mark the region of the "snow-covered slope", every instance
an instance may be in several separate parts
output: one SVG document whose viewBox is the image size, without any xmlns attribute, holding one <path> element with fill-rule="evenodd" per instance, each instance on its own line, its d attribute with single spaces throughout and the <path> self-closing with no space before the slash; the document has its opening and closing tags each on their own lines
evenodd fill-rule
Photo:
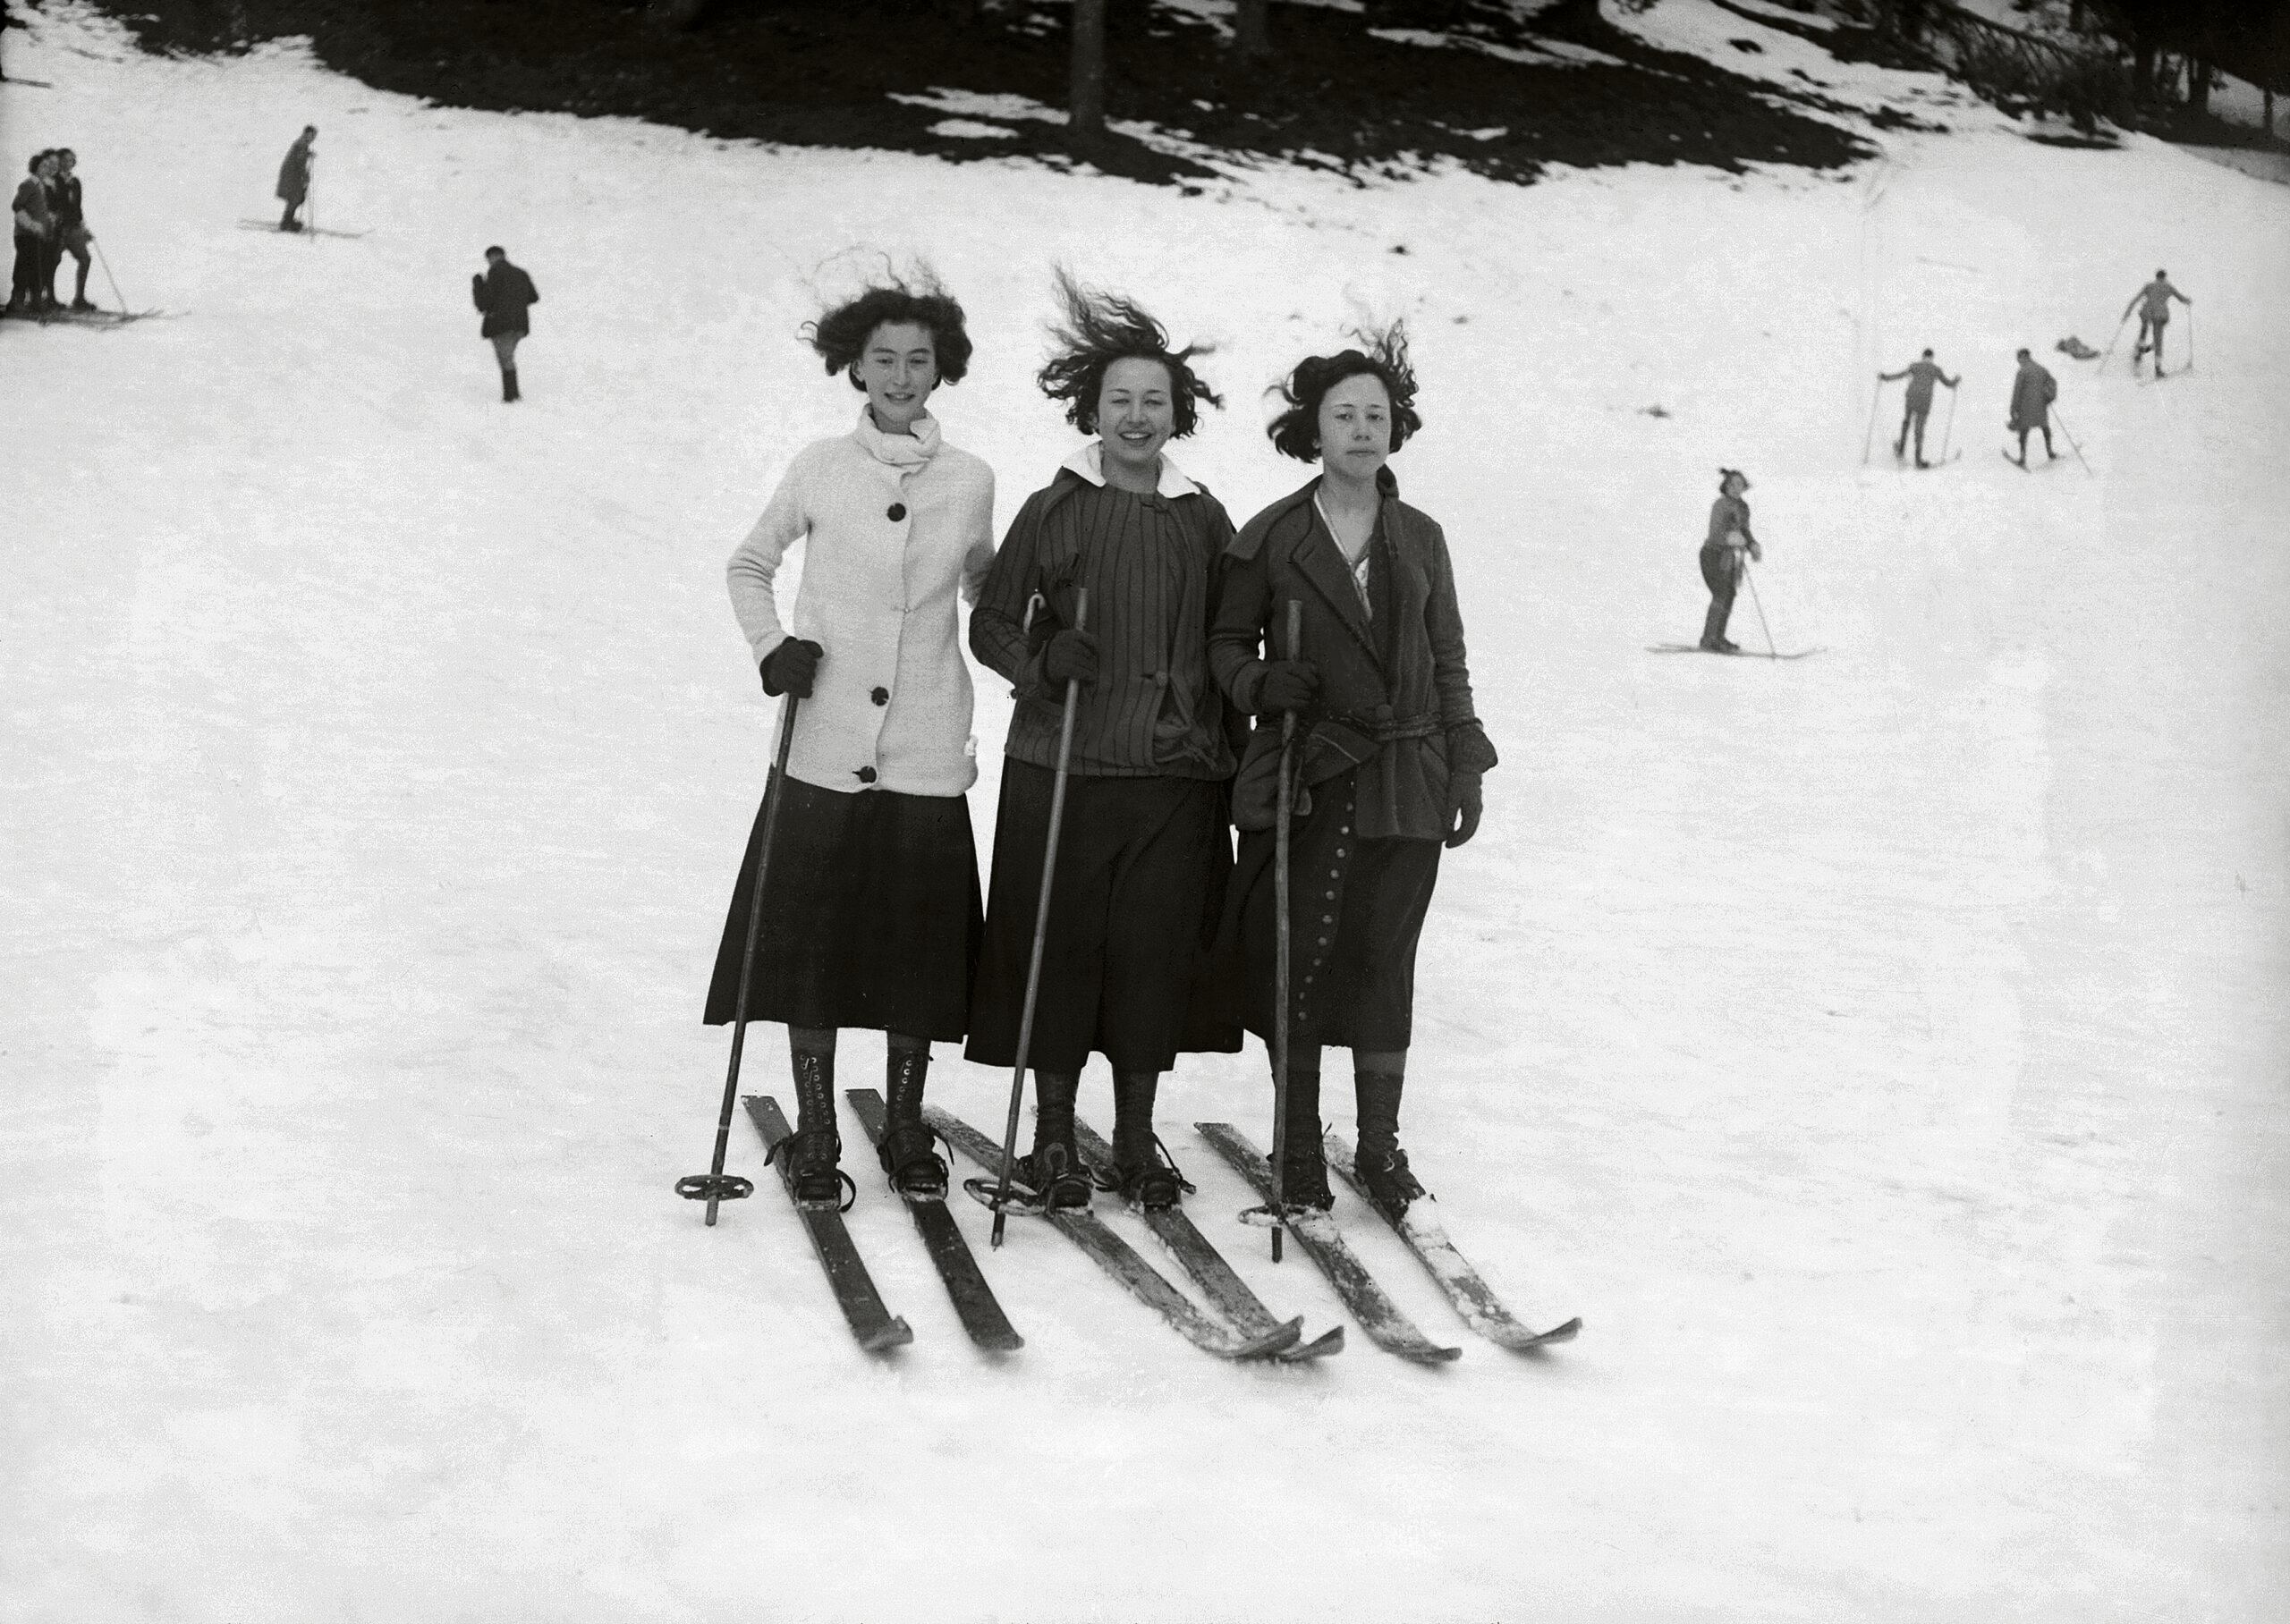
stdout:
<svg viewBox="0 0 2290 1624">
<path fill-rule="evenodd" d="M 734 147 L 657 128 L 444 111 L 373 93 L 277 49 L 231 63 L 140 60 L 103 30 L 51 13 L 12 55 L 4 148 L 78 148 L 94 227 L 129 298 L 176 313 L 116 332 L 0 323 L 7 592 L 0 601 L 0 1619 L 28 1621 L 830 1619 L 2260 1620 L 2287 1588 L 2284 1070 L 2285 328 L 2290 193 L 2144 141 L 2110 154 L 2036 148 L 1993 130 L 1911 141 L 1844 178 L 1604 171 L 1516 191 L 1456 176 L 1368 188 L 1261 173 L 1201 199 L 1039 169 Z M 1453 1231 L 1531 1317 L 1587 1319 L 1573 1347 L 1421 1371 L 1355 1346 L 1319 1370 L 1228 1369 L 1186 1349 L 1046 1230 L 1021 1224 L 987 1266 L 1030 1346 L 998 1366 L 974 1356 L 863 1155 L 853 1228 L 917 1342 L 879 1365 L 851 1348 L 790 1212 L 768 1184 L 709 1231 L 669 1186 L 706 1163 L 725 1044 L 697 1013 L 770 726 L 722 594 L 722 561 L 800 444 L 843 429 L 857 403 L 794 340 L 822 285 L 909 252 L 927 253 L 971 310 L 978 361 L 937 403 L 949 436 L 994 462 L 1005 518 L 1073 443 L 1030 385 L 1052 261 L 1144 293 L 1182 334 L 1211 339 L 1229 406 L 1181 456 L 1241 517 L 1302 478 L 1259 435 L 1260 389 L 1358 315 L 1411 319 L 1429 427 L 1396 468 L 1455 543 L 1482 711 L 1503 753 L 1480 839 L 1449 858 L 1425 942 L 1408 1139 Z M 1185 1125 L 1267 1116 L 1258 1055 L 1187 1064 L 1163 1112 L 1201 1219 L 1276 1307 L 1329 1324 L 1333 1294 L 1223 1215 L 1246 1199 Z M 1720 461 L 1753 477 L 1762 608 L 1790 665 L 1649 656 L 1700 624 L 1694 554 Z M 1946 472 L 1862 466 L 1873 376 L 1930 343 L 1964 379 Z M 2160 263 L 2195 297 L 2196 368 L 2156 386 L 2052 354 L 2066 332 L 2104 347 L 2125 299 Z M 495 241 L 540 285 L 522 406 L 502 408 L 464 288 Z M 2051 362 L 2084 458 L 2030 476 L 1996 456 L 2014 347 Z M 318 218 L 369 235 L 310 242 L 242 231 L 303 123 L 321 127 Z M 1471 1341 L 1397 1248 L 1363 1229 L 1362 1251 L 1424 1325 Z M 992 1121 L 1006 1079 L 940 1053 L 937 1097 Z M 981 682 L 982 848 L 1006 701 Z M 751 1086 L 784 1090 L 776 1031 L 751 1045 Z M 852 1038 L 844 1081 L 875 1082 L 878 1045 Z M 764 1176 L 744 1121 L 733 1166 Z"/>
</svg>

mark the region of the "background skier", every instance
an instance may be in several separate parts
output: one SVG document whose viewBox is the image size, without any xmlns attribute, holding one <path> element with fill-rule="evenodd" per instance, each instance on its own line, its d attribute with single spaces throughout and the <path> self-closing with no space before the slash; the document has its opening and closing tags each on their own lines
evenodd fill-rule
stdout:
<svg viewBox="0 0 2290 1624">
<path fill-rule="evenodd" d="M 1721 469 L 1720 494 L 1711 509 L 1706 537 L 1699 554 L 1700 570 L 1712 596 L 1699 647 L 1705 651 L 1731 654 L 1740 651 L 1725 635 L 1744 565 L 1743 555 L 1761 560 L 1761 548 L 1751 531 L 1749 505 L 1743 497 L 1751 484 L 1739 469 Z"/>
<path fill-rule="evenodd" d="M 1211 665 L 1234 706 L 1260 715 L 1234 787 L 1234 817 L 1243 831 L 1225 937 L 1244 954 L 1249 1026 L 1269 1041 L 1274 1027 L 1276 904 L 1274 869 L 1281 713 L 1298 712 L 1296 816 L 1292 833 L 1290 1029 L 1281 1188 L 1289 1203 L 1330 1206 L 1318 1107 L 1323 1045 L 1353 1050 L 1358 1126 L 1357 1167 L 1371 1195 L 1395 1213 L 1423 1194 L 1396 1139 L 1410 1040 L 1416 947 L 1438 875 L 1442 845 L 1461 846 L 1478 828 L 1481 775 L 1497 757 L 1475 715 L 1449 553 L 1439 525 L 1401 500 L 1386 461 L 1421 426 L 1404 338 L 1397 329 L 1368 347 L 1302 360 L 1281 386 L 1287 407 L 1268 430 L 1281 453 L 1321 464 L 1319 477 L 1255 516 L 1231 545 L 1209 643 Z M 1280 647 L 1287 602 L 1302 605 L 1301 649 Z"/>
<path fill-rule="evenodd" d="M 852 432 L 814 443 L 799 453 L 727 571 L 733 603 L 768 693 L 801 698 L 777 821 L 748 1016 L 787 1022 L 799 1119 L 789 1153 L 799 1199 L 835 1201 L 842 1180 L 833 1076 L 838 1028 L 886 1030 L 887 1127 L 878 1157 L 897 1188 L 943 1196 L 948 1174 L 920 1114 L 931 1041 L 963 1038 L 982 918 L 966 791 L 978 774 L 970 743 L 973 691 L 961 650 L 956 595 L 974 600 L 992 562 L 993 475 L 982 460 L 946 444 L 926 406 L 936 385 L 963 377 L 972 351 L 960 305 L 934 284 L 890 282 L 839 305 L 813 325 L 810 342 L 831 374 L 844 374 L 867 399 Z M 733 1020 L 762 830 L 759 810 L 725 923 L 705 1017 L 711 1025 Z M 799 540 L 807 543 L 793 636 L 780 623 L 773 587 L 783 554 Z"/>
<path fill-rule="evenodd" d="M 493 344 L 500 371 L 503 402 L 514 402 L 522 398 L 514 356 L 520 342 L 530 334 L 528 309 L 539 299 L 530 275 L 510 261 L 502 247 L 492 246 L 484 250 L 488 270 L 472 276 L 472 302 L 483 314 L 479 335 Z"/>
<path fill-rule="evenodd" d="M 1928 467 L 1923 450 L 1924 434 L 1933 397 L 1933 387 L 1936 380 L 1955 391 L 1961 379 L 1948 377 L 1933 359 L 1934 351 L 1926 347 L 1918 360 L 1897 372 L 1879 373 L 1879 383 L 1908 378 L 1904 417 L 1895 449 L 1896 459 L 1904 457 L 1913 429 L 1915 447 L 1915 465 L 1920 469 Z"/>
<path fill-rule="evenodd" d="M 1155 319 L 1131 300 L 1083 289 L 1060 273 L 1057 352 L 1038 376 L 1042 389 L 1092 441 L 1067 459 L 1049 485 L 1030 497 L 1010 527 L 971 622 L 972 652 L 1013 683 L 1016 703 L 1008 735 L 968 1058 L 986 1065 L 1014 1065 L 1067 681 L 1080 682 L 1069 787 L 1030 1051 L 1037 1105 L 1034 1147 L 1018 1171 L 1028 1190 L 1056 1205 L 1085 1205 L 1090 1196 L 1072 1126 L 1080 1073 L 1092 1050 L 1106 1054 L 1115 1075 L 1115 1155 L 1125 1195 L 1148 1208 L 1175 1204 L 1183 1183 L 1158 1153 L 1151 1122 L 1158 1080 L 1182 1049 L 1238 1050 L 1238 1026 L 1190 1028 L 1194 983 L 1232 867 L 1224 796 L 1237 749 L 1205 652 L 1212 576 L 1234 531 L 1222 504 L 1177 469 L 1162 448 L 1196 428 L 1200 402 L 1218 401 Z M 1088 589 L 1088 630 L 1074 626 L 1076 588 Z"/>
<path fill-rule="evenodd" d="M 2023 348 L 2016 351 L 2018 368 L 2014 383 L 2007 426 L 2017 436 L 2017 456 L 2013 459 L 2023 469 L 2027 466 L 2026 444 L 2030 431 L 2040 430 L 2048 459 L 2057 461 L 2048 419 L 2050 405 L 2057 394 L 2057 382 L 2051 374 L 2032 358 L 2029 350 Z"/>
<path fill-rule="evenodd" d="M 54 277 L 66 252 L 77 260 L 75 291 L 69 307 L 77 312 L 91 312 L 98 308 L 84 297 L 91 265 L 89 248 L 94 237 L 85 227 L 81 182 L 76 176 L 76 155 L 69 148 L 58 148 L 55 154 L 55 172 L 48 186 L 55 230 L 49 246 L 49 274 L 42 283 L 51 305 L 61 303 L 54 292 Z"/>
<path fill-rule="evenodd" d="M 2151 348 L 2155 355 L 2154 368 L 2157 378 L 2165 376 L 2162 350 L 2165 327 L 2168 325 L 2170 302 L 2175 299 L 2191 306 L 2192 300 L 2169 283 L 2167 271 L 2159 268 L 2153 280 L 2136 292 L 2124 312 L 2125 318 L 2137 308 L 2141 317 L 2139 333 L 2133 354 L 2133 369 L 2135 374 L 2139 358 Z"/>
<path fill-rule="evenodd" d="M 29 161 L 27 177 L 19 184 L 12 202 L 14 257 L 8 314 L 31 317 L 42 315 L 54 302 L 51 284 L 44 279 L 54 226 L 47 180 L 55 172 L 54 152 L 43 149 Z"/>
<path fill-rule="evenodd" d="M 296 215 L 307 199 L 314 162 L 313 144 L 318 132 L 316 125 L 308 125 L 292 145 L 280 167 L 275 195 L 284 202 L 279 230 L 297 233 L 304 228 Z"/>
</svg>

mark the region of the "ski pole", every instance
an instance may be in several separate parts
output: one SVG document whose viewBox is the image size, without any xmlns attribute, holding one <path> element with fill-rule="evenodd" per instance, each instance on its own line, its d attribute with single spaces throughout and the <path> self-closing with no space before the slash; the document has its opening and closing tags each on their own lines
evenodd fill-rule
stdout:
<svg viewBox="0 0 2290 1624">
<path fill-rule="evenodd" d="M 98 261 L 102 266 L 106 279 L 112 287 L 116 299 L 119 302 L 123 315 L 130 314 L 129 309 L 98 241 L 91 236 L 89 242 L 95 249 Z"/>
<path fill-rule="evenodd" d="M 2187 317 L 2188 354 L 2184 370 L 2191 372 L 2195 369 L 2195 330 L 2192 302 L 2188 304 Z"/>
<path fill-rule="evenodd" d="M 1864 466 L 1869 462 L 1873 445 L 1873 433 L 1881 406 L 1883 380 L 1880 375 L 1878 390 L 1873 394 L 1867 431 L 1864 435 L 1864 451 L 1862 461 Z"/>
<path fill-rule="evenodd" d="M 718 1201 L 742 1198 L 752 1193 L 752 1183 L 743 1177 L 725 1175 L 724 1169 L 743 1049 L 744 1029 L 769 862 L 799 701 L 791 692 L 783 700 L 775 765 L 765 793 L 749 916 L 734 1008 L 734 1034 L 710 1172 L 705 1175 L 692 1175 L 678 1180 L 677 1192 L 687 1198 L 708 1202 L 705 1222 L 715 1225 Z"/>
<path fill-rule="evenodd" d="M 1761 628 L 1768 645 L 1768 658 L 1778 660 L 1777 649 L 1770 634 L 1769 626 L 1767 622 L 1750 569 L 1748 558 L 1744 553 L 1742 559 L 1742 567 L 1744 582 L 1749 586 L 1753 605 L 1756 609 Z"/>
<path fill-rule="evenodd" d="M 1953 424 L 1953 419 L 1958 395 L 1958 390 L 1951 388 L 1949 410 L 1944 422 L 1944 432 L 1938 461 L 1946 462 Z"/>
<path fill-rule="evenodd" d="M 1285 1181 L 1291 1035 L 1292 924 L 1290 917 L 1292 837 L 1290 827 L 1293 801 L 1293 757 L 1296 719 L 1293 710 L 1283 713 L 1276 802 L 1275 869 L 1276 935 L 1274 1041 L 1275 1105 L 1271 1154 L 1272 1202 L 1271 1257 L 1276 1264 L 1281 1261 L 1285 1218 Z M 1296 660 L 1301 641 L 1302 601 L 1290 598 L 1284 612 L 1285 658 Z"/>
<path fill-rule="evenodd" d="M 2091 469 L 2063 417 L 2055 406 L 2051 410 L 2051 416 L 2057 421 L 2063 436 L 2068 439 L 2073 451 L 2089 476 L 2096 478 L 2095 472 Z"/>
<path fill-rule="evenodd" d="M 2130 312 L 2126 310 L 2111 337 L 2109 344 L 2101 357 L 2098 372 L 2102 373 L 2118 342 L 2123 329 L 2129 320 Z"/>
<path fill-rule="evenodd" d="M 994 1205 L 991 1246 L 997 1248 L 1002 1245 L 1015 1157 L 1015 1146 L 1045 950 L 1058 845 L 1066 793 L 1080 684 L 1078 678 L 1069 678 L 1065 687 L 1059 742 L 1031 948 L 1006 1121 L 999 1179 Z M 1086 630 L 1088 588 L 1076 588 L 1073 630 Z"/>
</svg>

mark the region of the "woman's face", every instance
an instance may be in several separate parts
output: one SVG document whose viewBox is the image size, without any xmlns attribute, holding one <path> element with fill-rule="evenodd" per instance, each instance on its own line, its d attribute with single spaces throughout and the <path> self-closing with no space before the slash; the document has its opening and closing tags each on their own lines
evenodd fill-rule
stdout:
<svg viewBox="0 0 2290 1624">
<path fill-rule="evenodd" d="M 909 433 L 914 421 L 925 414 L 928 399 L 937 381 L 935 345 L 929 327 L 920 323 L 895 322 L 877 326 L 852 371 L 866 391 L 876 426 L 886 433 Z"/>
<path fill-rule="evenodd" d="M 1353 479 L 1371 479 L 1391 456 L 1393 428 L 1389 393 L 1380 378 L 1369 372 L 1343 378 L 1324 393 L 1318 410 L 1318 431 L 1324 470 Z"/>
<path fill-rule="evenodd" d="M 1154 469 L 1162 449 L 1175 429 L 1173 384 L 1169 368 L 1158 360 L 1127 356 L 1108 365 L 1101 382 L 1097 411 L 1098 427 L 1106 458 L 1141 474 Z"/>
</svg>

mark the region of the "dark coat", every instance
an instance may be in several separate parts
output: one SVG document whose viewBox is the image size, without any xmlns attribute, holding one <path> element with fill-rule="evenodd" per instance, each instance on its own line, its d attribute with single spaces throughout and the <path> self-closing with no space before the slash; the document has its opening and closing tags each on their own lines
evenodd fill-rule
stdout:
<svg viewBox="0 0 2290 1624">
<path fill-rule="evenodd" d="M 2023 432 L 2042 427 L 2047 420 L 2048 409 L 2057 393 L 2056 380 L 2048 370 L 2031 359 L 2021 362 L 2013 387 L 2008 427 L 2014 432 Z"/>
<path fill-rule="evenodd" d="M 1211 669 L 1236 707 L 1255 711 L 1265 664 L 1259 652 L 1281 633 L 1287 600 L 1302 605 L 1300 656 L 1317 666 L 1321 682 L 1311 708 L 1301 715 L 1299 781 L 1307 787 L 1356 766 L 1360 836 L 1440 839 L 1449 831 L 1449 782 L 1454 772 L 1484 772 L 1496 765 L 1496 753 L 1476 718 L 1451 562 L 1442 530 L 1429 516 L 1400 501 L 1387 469 L 1370 588 L 1377 612 L 1372 623 L 1361 606 L 1349 568 L 1312 505 L 1318 478 L 1253 517 L 1232 543 L 1208 642 Z M 1243 829 L 1271 825 L 1280 730 L 1277 719 L 1264 718 L 1255 726 L 1234 790 L 1234 821 Z"/>
<path fill-rule="evenodd" d="M 489 339 L 502 334 L 528 334 L 530 331 L 527 308 L 539 301 L 539 294 L 527 273 L 505 259 L 499 265 L 472 277 L 472 296 L 476 308 L 485 314 L 479 336 Z"/>
<path fill-rule="evenodd" d="M 284 201 L 300 206 L 306 199 L 311 159 L 310 138 L 298 137 L 281 164 L 275 196 Z"/>
</svg>

